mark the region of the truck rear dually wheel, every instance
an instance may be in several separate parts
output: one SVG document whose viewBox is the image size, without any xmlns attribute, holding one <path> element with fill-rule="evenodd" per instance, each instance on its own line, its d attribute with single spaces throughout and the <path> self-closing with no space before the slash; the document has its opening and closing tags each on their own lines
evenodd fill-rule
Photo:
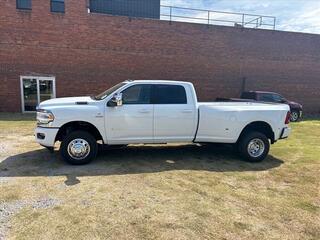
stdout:
<svg viewBox="0 0 320 240">
<path fill-rule="evenodd" d="M 259 162 L 265 159 L 269 152 L 270 147 L 270 143 L 268 139 L 263 133 L 257 132 L 249 132 L 243 136 L 240 140 L 239 145 L 239 151 L 242 157 L 246 160 L 250 162 Z"/>
<path fill-rule="evenodd" d="M 89 133 L 85 131 L 74 131 L 67 135 L 63 140 L 61 144 L 60 151 L 62 158 L 67 162 L 74 165 L 79 165 L 86 164 L 90 162 L 96 157 L 98 149 L 96 139 Z"/>
</svg>

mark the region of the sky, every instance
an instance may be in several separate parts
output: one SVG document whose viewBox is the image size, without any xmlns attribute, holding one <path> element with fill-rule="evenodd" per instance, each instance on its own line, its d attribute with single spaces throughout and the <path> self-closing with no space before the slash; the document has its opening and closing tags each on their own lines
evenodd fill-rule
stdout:
<svg viewBox="0 0 320 240">
<path fill-rule="evenodd" d="M 276 17 L 276 29 L 288 31 L 312 33 L 320 34 L 320 0 L 161 0 L 161 5 L 168 5 L 180 7 L 207 9 L 218 11 L 238 12 L 243 13 L 263 15 L 268 15 Z M 207 12 L 192 11 L 177 12 L 180 10 L 173 10 L 174 15 L 186 15 L 203 18 L 207 18 Z M 241 21 L 237 16 L 229 15 L 216 14 L 210 17 L 219 20 L 223 19 Z M 264 23 L 271 23 L 273 19 L 264 19 Z M 188 20 L 194 22 L 207 22 L 204 20 Z M 162 12 L 169 12 L 165 9 L 162 9 Z M 249 17 L 245 20 L 248 22 L 251 20 Z M 214 22 L 217 24 L 220 22 Z M 264 27 L 268 29 L 268 26 Z"/>
</svg>

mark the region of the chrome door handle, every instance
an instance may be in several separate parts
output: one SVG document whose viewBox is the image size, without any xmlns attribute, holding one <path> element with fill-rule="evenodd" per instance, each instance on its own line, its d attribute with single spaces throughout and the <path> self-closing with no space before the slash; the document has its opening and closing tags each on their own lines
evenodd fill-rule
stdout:
<svg viewBox="0 0 320 240">
<path fill-rule="evenodd" d="M 182 113 L 192 113 L 194 111 L 192 110 L 184 109 L 186 110 L 182 110 Z"/>
<path fill-rule="evenodd" d="M 96 114 L 95 117 L 98 118 L 103 118 L 102 112 L 101 114 L 100 112 Z"/>
<path fill-rule="evenodd" d="M 141 110 L 139 110 L 139 113 L 150 113 L 152 111 L 145 109 Z"/>
</svg>

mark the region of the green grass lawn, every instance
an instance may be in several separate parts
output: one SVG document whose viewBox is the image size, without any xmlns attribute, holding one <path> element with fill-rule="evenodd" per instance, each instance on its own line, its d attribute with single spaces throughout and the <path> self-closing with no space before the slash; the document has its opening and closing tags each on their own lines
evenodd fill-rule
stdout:
<svg viewBox="0 0 320 240">
<path fill-rule="evenodd" d="M 0 238 L 11 239 L 176 239 L 320 239 L 320 118 L 314 118 L 291 124 L 293 131 L 289 139 L 278 142 L 271 147 L 270 155 L 264 162 L 252 164 L 242 161 L 226 147 L 182 145 L 133 146 L 123 149 L 102 151 L 94 163 L 84 166 L 69 166 L 64 163 L 57 152 L 51 154 L 33 141 L 34 115 L 0 114 Z"/>
</svg>

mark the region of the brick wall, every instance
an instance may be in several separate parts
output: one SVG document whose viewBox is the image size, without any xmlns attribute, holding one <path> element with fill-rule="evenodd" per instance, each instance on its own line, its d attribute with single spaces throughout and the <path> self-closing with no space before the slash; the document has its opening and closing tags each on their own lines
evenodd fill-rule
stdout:
<svg viewBox="0 0 320 240">
<path fill-rule="evenodd" d="M 169 79 L 190 81 L 195 84 L 199 100 L 209 101 L 219 97 L 238 97 L 241 91 L 242 80 L 245 76 L 247 90 L 266 90 L 279 92 L 289 99 L 302 103 L 307 112 L 320 112 L 320 35 L 214 26 L 184 23 L 169 23 L 165 21 L 136 19 L 130 20 L 126 17 L 116 17 L 100 14 L 87 13 L 86 0 L 66 0 L 66 14 L 50 13 L 50 1 L 33 0 L 32 11 L 17 11 L 14 0 L 0 0 L 0 111 L 21 111 L 20 76 L 31 74 L 55 75 L 56 79 L 56 91 L 58 97 L 84 95 L 99 92 L 125 79 Z"/>
</svg>

